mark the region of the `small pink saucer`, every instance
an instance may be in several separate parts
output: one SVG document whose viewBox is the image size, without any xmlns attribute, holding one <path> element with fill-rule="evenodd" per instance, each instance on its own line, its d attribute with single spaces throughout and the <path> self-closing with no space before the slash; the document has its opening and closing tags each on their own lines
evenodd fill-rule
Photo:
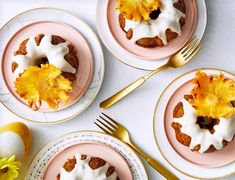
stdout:
<svg viewBox="0 0 235 180">
<path fill-rule="evenodd" d="M 27 102 L 22 99 L 16 93 L 14 89 L 14 80 L 13 75 L 11 69 L 12 58 L 14 51 L 18 50 L 20 43 L 24 40 L 32 36 L 36 36 L 41 33 L 61 36 L 63 38 L 71 42 L 75 47 L 77 51 L 77 55 L 79 59 L 79 67 L 76 75 L 77 79 L 73 83 L 73 91 L 69 95 L 71 99 L 70 103 L 65 104 L 61 103 L 57 111 L 64 109 L 72 105 L 79 100 L 86 91 L 91 81 L 93 73 L 93 56 L 87 41 L 77 30 L 70 26 L 59 21 L 38 21 L 27 25 L 22 28 L 13 35 L 6 46 L 2 58 L 2 62 L 1 66 L 3 74 L 2 74 L 6 85 L 13 96 L 20 102 L 28 106 Z M 39 111 L 46 112 L 53 112 L 55 111 L 50 109 L 46 103 L 43 103 Z"/>
<path fill-rule="evenodd" d="M 61 169 L 68 158 L 72 158 L 77 153 L 89 155 L 95 157 L 99 157 L 103 159 L 111 165 L 115 167 L 115 170 L 121 180 L 130 180 L 132 179 L 132 175 L 129 167 L 127 163 L 122 156 L 110 147 L 109 146 L 97 143 L 81 143 L 83 144 L 74 145 L 67 148 L 58 153 L 51 161 L 44 172 L 43 179 L 46 180 L 56 179 L 56 176 L 60 173 L 60 169 Z"/>
<path fill-rule="evenodd" d="M 178 142 L 175 136 L 175 132 L 171 126 L 171 124 L 173 121 L 173 112 L 174 108 L 180 101 L 184 96 L 186 94 L 190 94 L 191 89 L 193 88 L 193 85 L 190 80 L 177 89 L 168 102 L 168 105 L 166 106 L 165 113 L 165 118 L 164 122 L 165 132 L 167 137 L 170 144 L 173 148 L 181 157 L 190 162 L 196 165 L 205 167 L 209 168 L 213 168 L 223 166 L 232 162 L 235 161 L 235 140 L 232 141 L 228 143 L 228 145 L 221 149 L 210 153 L 205 153 L 201 154 L 197 152 L 193 152 L 187 147 Z"/>
<path fill-rule="evenodd" d="M 160 60 L 170 56 L 185 46 L 192 36 L 195 30 L 197 23 L 197 4 L 195 0 L 185 0 L 186 12 L 185 24 L 183 27 L 182 35 L 162 48 L 158 47 L 154 48 L 143 48 L 137 45 L 126 38 L 125 34 L 119 26 L 118 13 L 116 9 L 116 1 L 112 0 L 108 0 L 107 7 L 107 19 L 109 27 L 109 29 L 117 43 L 120 45 L 131 55 L 144 60 Z"/>
</svg>

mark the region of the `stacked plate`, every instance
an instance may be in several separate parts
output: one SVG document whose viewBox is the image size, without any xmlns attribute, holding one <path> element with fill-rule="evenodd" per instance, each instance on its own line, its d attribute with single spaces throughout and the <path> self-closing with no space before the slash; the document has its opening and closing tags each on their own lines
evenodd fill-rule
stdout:
<svg viewBox="0 0 235 180">
<path fill-rule="evenodd" d="M 176 138 L 175 132 L 171 125 L 173 121 L 173 112 L 175 107 L 181 100 L 185 95 L 190 94 L 193 87 L 192 81 L 194 78 L 197 70 L 192 71 L 182 75 L 171 82 L 161 95 L 156 105 L 153 120 L 153 129 L 156 143 L 161 153 L 167 162 L 173 167 L 180 172 L 190 177 L 198 179 L 202 179 L 219 178 L 224 177 L 230 175 L 234 173 L 235 157 L 235 140 L 231 141 L 227 146 L 220 150 L 209 153 L 203 153 L 193 152 L 187 147 L 179 143 Z M 207 74 L 215 75 L 224 74 L 225 77 L 234 79 L 235 75 L 231 73 L 222 70 L 216 69 L 210 69 L 200 69 Z"/>
<path fill-rule="evenodd" d="M 192 1 L 185 1 L 186 10 L 187 8 L 185 19 L 186 24 L 183 26 L 182 35 L 166 46 L 159 48 L 143 48 L 139 46 L 129 42 L 126 37 L 122 30 L 119 26 L 118 13 L 114 13 L 116 9 L 115 1 L 105 0 L 98 3 L 97 8 L 97 29 L 100 36 L 103 42 L 112 54 L 118 59 L 124 63 L 133 67 L 146 70 L 153 70 L 160 66 L 164 64 L 168 61 L 170 56 L 182 48 L 189 41 L 192 36 L 196 36 L 201 40 L 205 30 L 207 22 L 207 15 L 205 2 L 204 0 Z"/>
<path fill-rule="evenodd" d="M 117 139 L 113 137 L 99 132 L 91 131 L 81 131 L 68 134 L 61 137 L 46 145 L 37 155 L 32 162 L 27 174 L 26 178 L 27 180 L 34 179 L 51 179 L 56 178 L 67 159 L 71 158 L 78 152 L 82 154 L 89 154 L 90 156 L 99 157 L 103 159 L 113 165 L 120 179 L 141 180 L 148 180 L 145 170 L 140 160 L 136 154 L 126 145 Z"/>
<path fill-rule="evenodd" d="M 101 86 L 104 73 L 104 59 L 102 49 L 98 39 L 92 29 L 84 22 L 76 16 L 68 12 L 62 10 L 49 8 L 39 8 L 37 9 L 30 10 L 20 14 L 4 25 L 0 32 L 0 41 L 2 42 L 0 46 L 2 57 L 1 63 L 0 100 L 5 107 L 17 116 L 27 120 L 39 123 L 56 123 L 65 121 L 70 119 L 81 113 L 83 111 L 89 106 L 96 96 Z M 57 35 L 63 37 L 74 45 L 78 52 L 79 66 L 76 76 L 76 81 L 72 83 L 74 91 L 69 94 L 71 102 L 67 104 L 60 104 L 60 105 L 57 111 L 51 110 L 43 104 L 39 111 L 33 111 L 29 109 L 27 102 L 22 100 L 15 92 L 14 87 L 14 80 L 12 70 L 11 71 L 12 56 L 22 41 L 32 36 L 36 36 L 41 33 L 45 33 Z M 9 41 L 9 36 L 11 37 Z"/>
</svg>

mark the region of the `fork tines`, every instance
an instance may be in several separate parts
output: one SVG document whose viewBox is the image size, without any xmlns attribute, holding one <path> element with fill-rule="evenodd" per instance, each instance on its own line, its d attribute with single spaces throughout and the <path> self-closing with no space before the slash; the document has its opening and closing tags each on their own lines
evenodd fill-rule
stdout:
<svg viewBox="0 0 235 180">
<path fill-rule="evenodd" d="M 103 113 L 101 114 L 103 115 L 98 116 L 101 118 L 99 119 L 95 119 L 98 121 L 93 123 L 97 125 L 95 126 L 97 126 L 103 131 L 108 134 L 110 134 L 114 133 L 114 132 L 118 127 L 119 126 L 121 125 L 113 119 L 107 115 Z"/>
<path fill-rule="evenodd" d="M 191 60 L 198 52 L 201 48 L 201 44 L 199 40 L 195 35 L 186 46 L 180 51 L 183 56 L 185 59 L 186 60 Z"/>
</svg>

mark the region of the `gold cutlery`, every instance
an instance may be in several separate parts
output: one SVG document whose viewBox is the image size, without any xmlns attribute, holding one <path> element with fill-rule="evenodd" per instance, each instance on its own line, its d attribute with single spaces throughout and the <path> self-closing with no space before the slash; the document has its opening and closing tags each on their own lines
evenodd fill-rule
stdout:
<svg viewBox="0 0 235 180">
<path fill-rule="evenodd" d="M 100 103 L 100 107 L 104 109 L 105 109 L 111 106 L 129 94 L 140 86 L 147 80 L 158 72 L 169 68 L 178 68 L 184 65 L 190 61 L 198 52 L 201 48 L 201 45 L 199 40 L 195 37 L 193 37 L 191 41 L 182 49 L 173 55 L 171 57 L 167 63 L 146 75 L 138 79 L 134 82 L 124 88 L 114 95 L 104 101 Z"/>
<path fill-rule="evenodd" d="M 99 128 L 107 134 L 111 135 L 117 138 L 128 145 L 138 153 L 155 169 L 167 179 L 174 180 L 178 180 L 178 178 L 172 173 L 157 161 L 142 151 L 142 150 L 132 143 L 128 130 L 123 126 L 119 123 L 107 115 L 103 113 L 101 114 L 104 116 L 98 116 L 102 119 L 101 120 L 97 119 L 97 122 L 94 122 Z"/>
</svg>

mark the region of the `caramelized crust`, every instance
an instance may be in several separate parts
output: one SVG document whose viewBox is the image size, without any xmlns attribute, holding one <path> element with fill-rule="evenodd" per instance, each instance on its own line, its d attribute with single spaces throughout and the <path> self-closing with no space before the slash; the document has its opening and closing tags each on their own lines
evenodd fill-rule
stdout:
<svg viewBox="0 0 235 180">
<path fill-rule="evenodd" d="M 182 126 L 181 124 L 173 122 L 171 126 L 172 126 L 172 127 L 175 131 L 176 139 L 182 144 L 189 147 L 191 141 L 191 137 L 181 132 L 181 130 L 180 130 Z"/>
<path fill-rule="evenodd" d="M 89 166 L 94 170 L 99 168 L 105 165 L 106 163 L 103 159 L 96 157 L 92 157 L 89 163 Z"/>
<path fill-rule="evenodd" d="M 126 38 L 130 40 L 132 38 L 133 34 L 133 29 L 132 28 L 127 31 L 124 30 L 125 26 L 125 19 L 122 14 L 119 14 L 119 24 L 121 28 L 126 34 Z"/>
<path fill-rule="evenodd" d="M 173 117 L 175 118 L 179 118 L 183 117 L 184 113 L 184 109 L 181 107 L 183 107 L 183 103 L 181 102 L 179 102 L 175 107 L 173 113 Z"/>
<path fill-rule="evenodd" d="M 15 62 L 14 61 L 11 65 L 12 72 L 14 72 L 18 66 L 19 65 Z"/>
<path fill-rule="evenodd" d="M 158 37 L 157 36 L 153 38 L 142 38 L 136 41 L 136 44 L 143 47 L 147 48 L 162 47 L 165 45 L 163 44 L 162 40 Z"/>
<path fill-rule="evenodd" d="M 68 54 L 65 55 L 65 60 L 73 67 L 77 70 L 79 65 L 79 63 L 78 58 L 76 54 L 77 53 L 73 45 L 69 44 L 71 45 L 68 45 L 69 50 Z M 26 47 L 28 40 L 29 42 L 29 38 L 27 39 L 25 39 L 20 45 L 18 50 L 14 52 L 14 54 L 15 56 L 20 55 L 26 55 L 27 53 L 27 45 Z M 52 34 L 52 39 L 51 43 L 54 45 L 58 45 L 58 44 L 66 42 L 64 39 L 59 36 L 53 35 Z M 71 73 L 66 72 L 62 72 L 62 74 L 63 76 L 71 81 L 75 80 L 76 79 L 76 75 Z M 35 37 L 35 41 L 38 47 L 40 45 L 41 41 L 44 36 L 44 34 L 39 34 L 39 35 Z M 14 72 L 18 66 L 19 65 L 15 62 L 13 62 L 12 65 L 12 72 Z M 42 64 L 45 63 L 45 64 L 49 62 L 48 61 L 47 58 L 43 58 L 45 59 L 42 59 Z"/>
<path fill-rule="evenodd" d="M 178 2 L 174 4 L 174 7 L 179 10 L 185 14 L 186 12 L 185 4 L 183 0 L 178 0 Z"/>
<path fill-rule="evenodd" d="M 77 164 L 76 159 L 75 157 L 71 159 L 68 159 L 65 163 L 63 167 L 67 172 L 70 172 L 74 169 L 76 162 Z"/>
</svg>

